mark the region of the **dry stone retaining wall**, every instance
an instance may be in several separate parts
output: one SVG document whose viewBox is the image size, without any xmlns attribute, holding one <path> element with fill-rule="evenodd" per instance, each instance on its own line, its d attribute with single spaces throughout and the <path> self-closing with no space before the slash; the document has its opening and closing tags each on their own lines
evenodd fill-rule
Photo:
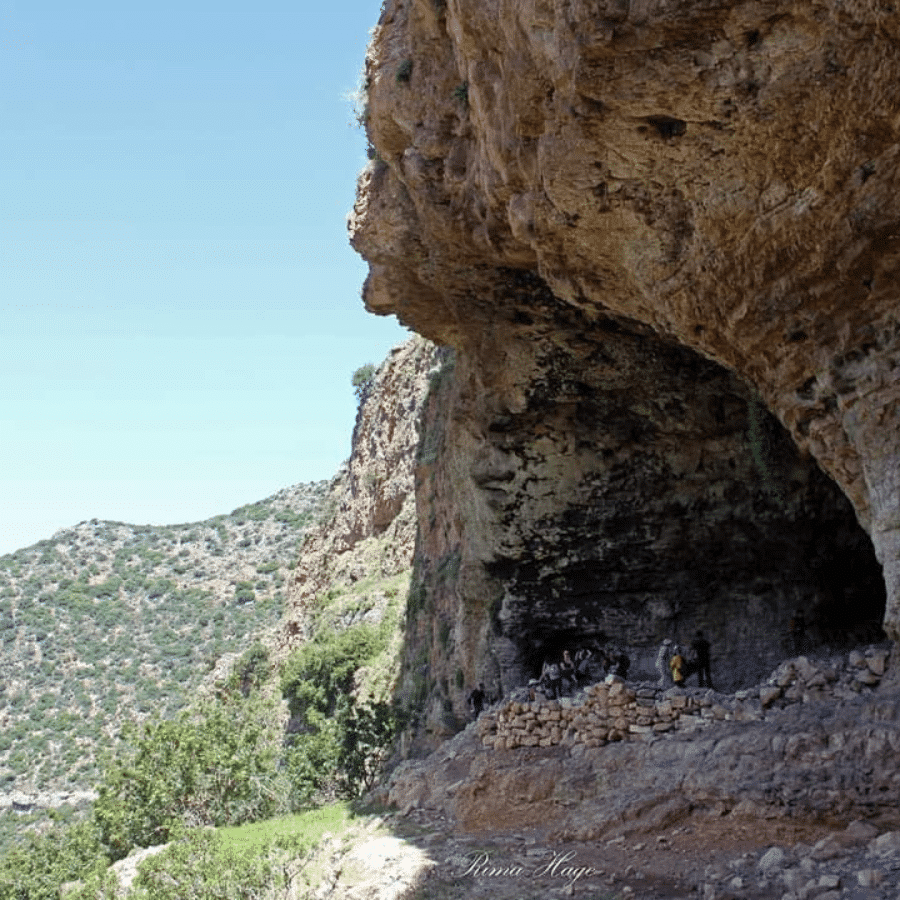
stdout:
<svg viewBox="0 0 900 900">
<path fill-rule="evenodd" d="M 717 721 L 759 721 L 770 707 L 802 702 L 849 699 L 880 684 L 891 651 L 881 646 L 852 651 L 849 655 L 814 661 L 802 656 L 785 661 L 762 686 L 730 695 L 720 694 L 711 689 L 661 688 L 643 684 L 632 685 L 615 676 L 591 686 L 577 697 L 558 700 L 510 701 L 485 713 L 477 723 L 483 745 L 496 750 L 567 745 L 576 753 L 585 748 L 601 747 L 609 742 L 641 739 L 675 730 L 699 728 Z"/>
</svg>

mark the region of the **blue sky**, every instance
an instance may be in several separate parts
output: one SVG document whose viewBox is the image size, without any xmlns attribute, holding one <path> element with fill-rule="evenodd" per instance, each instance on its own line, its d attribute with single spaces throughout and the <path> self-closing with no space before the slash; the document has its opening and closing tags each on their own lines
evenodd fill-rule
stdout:
<svg viewBox="0 0 900 900">
<path fill-rule="evenodd" d="M 358 365 L 379 361 L 409 334 L 393 320 L 366 314 L 358 295 L 366 268 L 347 244 L 346 223 L 366 148 L 347 97 L 357 85 L 369 32 L 379 16 L 379 0 L 349 0 L 328 4 L 260 0 L 255 4 L 182 0 L 137 5 L 88 1 L 0 0 L 0 554 L 25 546 L 90 517 L 159 524 L 198 520 L 262 498 L 291 483 L 329 478 L 348 454 L 356 402 L 349 379 Z"/>
</svg>

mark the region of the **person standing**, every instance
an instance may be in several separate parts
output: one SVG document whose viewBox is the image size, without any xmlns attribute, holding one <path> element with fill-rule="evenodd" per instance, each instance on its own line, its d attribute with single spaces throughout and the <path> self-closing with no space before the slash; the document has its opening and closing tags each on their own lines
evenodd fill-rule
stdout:
<svg viewBox="0 0 900 900">
<path fill-rule="evenodd" d="M 564 688 L 569 692 L 573 691 L 577 686 L 576 673 L 575 665 L 573 661 L 569 650 L 564 650 L 563 657 L 560 667 L 561 678 L 565 684 Z"/>
<path fill-rule="evenodd" d="M 702 630 L 697 630 L 695 638 L 692 644 L 692 651 L 696 663 L 698 678 L 698 686 L 712 688 L 710 664 L 710 643 L 705 637 Z"/>
<path fill-rule="evenodd" d="M 668 684 L 669 676 L 667 673 L 667 665 L 671 654 L 672 642 L 670 638 L 665 638 L 659 648 L 655 663 L 656 670 L 658 675 L 658 687 L 662 688 Z"/>
<path fill-rule="evenodd" d="M 484 708 L 485 696 L 485 691 L 483 683 L 479 683 L 478 687 L 473 689 L 470 693 L 468 699 L 471 708 L 475 719 L 479 717 Z"/>
<path fill-rule="evenodd" d="M 789 629 L 795 655 L 799 655 L 804 652 L 806 641 L 806 626 L 804 612 L 798 608 L 795 612 L 789 623 Z"/>
<path fill-rule="evenodd" d="M 678 687 L 684 688 L 684 678 L 683 671 L 684 661 L 679 646 L 675 645 L 673 649 L 673 654 L 669 661 L 669 667 L 673 683 Z"/>
</svg>

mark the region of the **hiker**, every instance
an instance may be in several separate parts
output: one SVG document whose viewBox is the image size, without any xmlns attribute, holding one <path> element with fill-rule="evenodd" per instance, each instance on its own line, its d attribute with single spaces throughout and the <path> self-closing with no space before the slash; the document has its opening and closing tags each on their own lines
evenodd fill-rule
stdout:
<svg viewBox="0 0 900 900">
<path fill-rule="evenodd" d="M 630 658 L 623 649 L 618 649 L 614 655 L 612 663 L 612 673 L 623 679 L 627 679 L 629 668 L 630 670 Z"/>
<path fill-rule="evenodd" d="M 597 648 L 597 664 L 603 676 L 607 675 L 609 673 L 611 665 L 611 659 L 609 654 L 605 648 Z"/>
<path fill-rule="evenodd" d="M 468 696 L 468 703 L 473 712 L 475 720 L 479 717 L 484 708 L 485 696 L 485 691 L 483 683 L 479 683 L 478 687 L 473 689 Z"/>
<path fill-rule="evenodd" d="M 662 688 L 666 686 L 670 677 L 667 673 L 667 667 L 668 661 L 671 655 L 673 643 L 670 638 L 665 638 L 659 648 L 656 659 L 655 665 L 658 676 L 658 687 Z"/>
<path fill-rule="evenodd" d="M 705 637 L 703 631 L 698 629 L 694 640 L 692 643 L 692 652 L 698 678 L 698 686 L 712 688 L 710 665 L 710 643 Z"/>
<path fill-rule="evenodd" d="M 560 672 L 562 680 L 565 682 L 566 691 L 571 693 L 577 685 L 575 665 L 573 661 L 569 650 L 565 650 L 560 665 Z"/>
<path fill-rule="evenodd" d="M 559 699 L 561 695 L 561 672 L 559 664 L 545 662 L 543 667 L 540 682 L 540 686 L 546 698 L 553 700 Z"/>
<path fill-rule="evenodd" d="M 576 652 L 575 659 L 575 675 L 578 686 L 582 687 L 590 681 L 590 672 L 592 655 L 592 651 L 587 648 L 581 648 Z"/>
<path fill-rule="evenodd" d="M 673 646 L 673 654 L 669 661 L 669 667 L 673 683 L 678 687 L 684 688 L 684 679 L 683 670 L 684 662 L 679 645 Z"/>
</svg>

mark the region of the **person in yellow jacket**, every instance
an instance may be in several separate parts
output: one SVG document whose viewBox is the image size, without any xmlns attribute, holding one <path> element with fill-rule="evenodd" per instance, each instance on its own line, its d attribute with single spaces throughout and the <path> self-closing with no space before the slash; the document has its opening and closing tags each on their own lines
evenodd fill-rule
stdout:
<svg viewBox="0 0 900 900">
<path fill-rule="evenodd" d="M 684 677 L 683 672 L 684 660 L 681 654 L 680 646 L 676 645 L 673 649 L 673 654 L 669 661 L 669 667 L 674 684 L 680 687 L 684 687 Z"/>
</svg>

